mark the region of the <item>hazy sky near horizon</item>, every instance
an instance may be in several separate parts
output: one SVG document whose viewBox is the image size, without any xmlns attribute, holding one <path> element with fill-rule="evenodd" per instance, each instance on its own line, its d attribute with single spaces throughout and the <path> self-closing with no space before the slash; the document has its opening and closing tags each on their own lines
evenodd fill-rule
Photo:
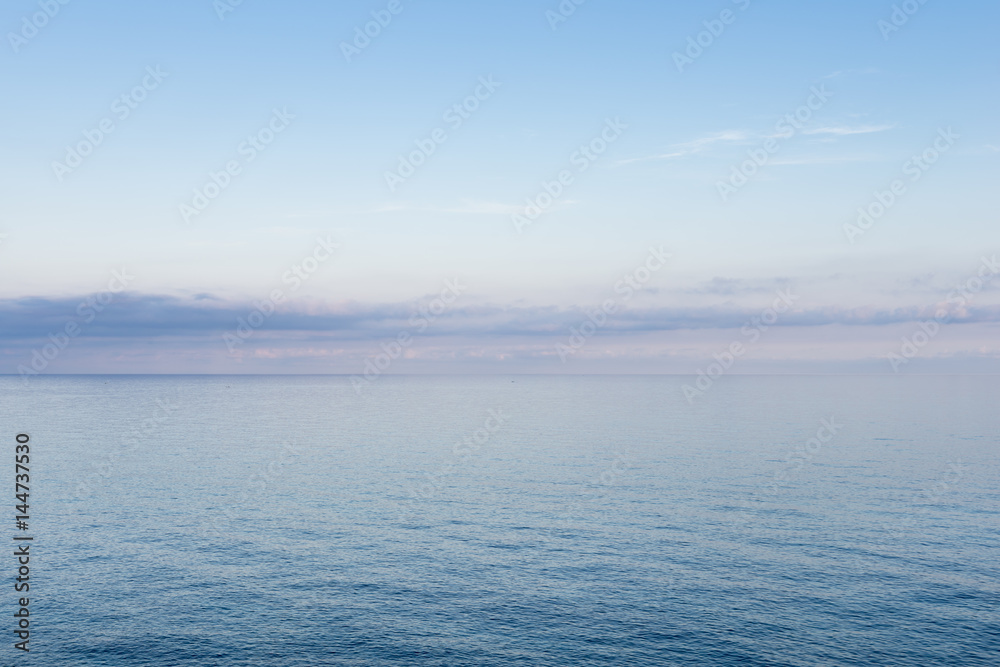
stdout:
<svg viewBox="0 0 1000 667">
<path fill-rule="evenodd" d="M 689 3 L 515 0 L 501 3 L 409 0 L 341 3 L 187 0 L 173 3 L 16 0 L 0 9 L 4 136 L 0 236 L 0 373 L 15 373 L 72 321 L 81 331 L 44 366 L 44 372 L 359 372 L 385 343 L 408 331 L 414 339 L 387 372 L 696 372 L 736 341 L 749 347 L 733 371 L 894 371 L 887 358 L 937 315 L 940 326 L 899 371 L 999 371 L 1000 281 L 991 282 L 998 244 L 995 197 L 1000 141 L 997 119 L 999 50 L 994 33 L 1000 6 L 988 1 L 808 2 L 743 0 Z M 115 270 L 130 278 L 90 322 L 80 303 L 106 289 Z M 591 311 L 610 299 L 616 310 L 577 346 L 570 340 Z M 775 304 L 781 290 L 795 298 L 756 338 L 743 327 Z M 237 328 L 276 289 L 285 297 L 245 339 Z M 645 274 L 651 253 L 671 258 Z M 621 286 L 637 269 L 641 290 Z M 534 219 L 529 202 L 545 203 L 553 201 Z M 438 314 L 434 300 L 458 292 Z M 858 228 L 859 208 L 876 214 Z"/>
</svg>

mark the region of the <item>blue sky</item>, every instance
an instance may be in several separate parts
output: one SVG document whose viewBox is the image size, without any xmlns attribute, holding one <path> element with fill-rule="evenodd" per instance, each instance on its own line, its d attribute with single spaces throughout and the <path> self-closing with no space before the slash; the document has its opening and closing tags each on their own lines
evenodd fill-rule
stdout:
<svg viewBox="0 0 1000 667">
<path fill-rule="evenodd" d="M 989 2 L 919 3 L 839 2 L 565 2 L 543 2 L 245 2 L 222 12 L 223 1 L 60 3 L 15 1 L 0 10 L 4 137 L 0 212 L 0 372 L 15 373 L 79 315 L 77 305 L 107 289 L 113 270 L 135 276 L 59 353 L 46 358 L 42 372 L 357 372 L 390 340 L 407 331 L 415 338 L 387 372 L 695 372 L 744 335 L 741 325 L 768 309 L 779 289 L 793 290 L 796 302 L 756 339 L 731 372 L 998 372 L 998 282 L 982 266 L 999 251 L 993 202 L 1000 142 L 996 121 L 998 49 L 992 33 L 1000 8 Z M 619 307 L 566 358 L 557 352 L 594 308 L 610 297 Z M 614 286 L 645 263 L 652 246 L 672 255 L 628 300 Z M 897 370 L 887 359 L 942 309 L 944 326 Z M 274 313 L 233 347 L 225 339 L 277 288 L 285 292 Z M 417 333 L 409 320 L 441 295 L 448 280 L 460 280 L 461 293 Z M 320 237 L 338 249 L 294 288 L 286 273 L 314 253 Z M 556 183 L 563 172 L 568 182 L 538 217 L 521 228 L 512 220 Z M 391 190 L 385 176 L 428 141 L 435 150 Z M 767 157 L 725 201 L 718 186 L 762 150 Z M 377 17 L 392 19 L 348 59 L 343 46 Z M 844 230 L 880 198 L 893 203 L 860 234 Z M 182 213 L 213 180 L 227 183 L 196 216 Z M 67 153 L 101 134 L 100 143 L 68 170 Z M 778 129 L 779 120 L 804 109 L 803 121 Z M 912 158 L 927 151 L 934 163 L 915 167 Z"/>
</svg>

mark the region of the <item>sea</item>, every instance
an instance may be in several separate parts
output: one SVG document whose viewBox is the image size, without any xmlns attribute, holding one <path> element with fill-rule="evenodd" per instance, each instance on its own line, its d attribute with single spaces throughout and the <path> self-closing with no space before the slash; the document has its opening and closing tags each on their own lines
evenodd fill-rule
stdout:
<svg viewBox="0 0 1000 667">
<path fill-rule="evenodd" d="M 694 379 L 674 376 L 383 376 L 361 382 L 345 376 L 91 376 L 0 377 L 0 432 L 9 492 L 3 578 L 2 664 L 38 667 L 403 665 L 560 666 L 623 665 L 798 666 L 835 665 L 1000 665 L 1000 494 L 997 376 L 726 376 L 699 393 L 684 390 Z M 28 512 L 15 510 L 15 450 L 20 433 L 29 440 Z M 30 543 L 30 591 L 15 592 L 19 547 Z M 30 614 L 28 652 L 15 647 L 23 596 Z"/>
</svg>

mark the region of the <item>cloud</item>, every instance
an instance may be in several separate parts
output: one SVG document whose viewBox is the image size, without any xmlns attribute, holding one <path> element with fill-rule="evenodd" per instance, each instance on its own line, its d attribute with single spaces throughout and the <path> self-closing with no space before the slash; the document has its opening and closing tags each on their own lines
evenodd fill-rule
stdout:
<svg viewBox="0 0 1000 667">
<path fill-rule="evenodd" d="M 895 124 L 884 124 L 882 125 L 866 125 L 853 127 L 845 126 L 828 126 L 803 130 L 803 135 L 824 135 L 845 136 L 876 133 L 886 131 L 895 127 Z"/>
<path fill-rule="evenodd" d="M 690 294 L 731 296 L 768 293 L 773 294 L 777 289 L 785 286 L 789 283 L 789 279 L 775 279 L 762 281 L 752 284 L 745 280 L 721 277 L 715 277 L 696 287 L 685 291 Z"/>
<path fill-rule="evenodd" d="M 729 130 L 715 133 L 687 142 L 672 145 L 667 152 L 619 160 L 613 164 L 619 167 L 631 163 L 677 159 L 700 153 L 720 144 L 744 144 L 776 138 L 788 138 L 789 134 L 753 134 L 738 130 Z M 895 124 L 847 126 L 846 125 L 826 126 L 803 130 L 800 134 L 818 137 L 820 141 L 833 141 L 837 138 L 855 135 L 878 133 L 894 128 Z M 785 161 L 781 164 L 808 164 L 865 161 L 870 158 L 846 157 L 848 158 L 804 158 L 800 161 Z"/>
<path fill-rule="evenodd" d="M 626 159 L 617 161 L 616 166 L 637 162 L 674 159 L 702 152 L 713 145 L 719 143 L 737 143 L 747 140 L 747 133 L 736 130 L 729 130 L 716 133 L 687 142 L 671 146 L 669 152 L 640 157 Z"/>
<path fill-rule="evenodd" d="M 808 165 L 839 164 L 855 162 L 868 162 L 879 161 L 881 158 L 871 155 L 845 155 L 835 156 L 813 155 L 805 155 L 803 156 L 772 159 L 769 163 L 774 166 L 791 166 Z"/>
<path fill-rule="evenodd" d="M 821 78 L 827 79 L 838 78 L 845 76 L 856 74 L 860 74 L 867 75 L 881 73 L 881 70 L 873 67 L 843 70 L 837 70 Z"/>
<path fill-rule="evenodd" d="M 402 353 L 392 373 L 567 372 L 554 348 L 589 320 L 593 307 L 541 305 L 453 304 L 422 330 L 414 320 L 427 301 L 380 304 L 349 302 L 324 304 L 282 303 L 244 343 L 231 349 L 221 335 L 235 332 L 239 317 L 247 321 L 254 305 L 203 294 L 182 297 L 133 293 L 121 295 L 88 324 L 77 311 L 81 298 L 29 298 L 0 300 L 0 373 L 16 373 L 36 361 L 39 351 L 59 345 L 65 348 L 42 373 L 362 373 L 366 362 L 406 331 L 413 342 Z M 740 329 L 766 322 L 768 332 L 754 353 L 764 366 L 744 365 L 746 371 L 772 372 L 779 364 L 809 364 L 864 359 L 877 360 L 870 371 L 884 370 L 884 354 L 898 347 L 900 335 L 910 335 L 936 314 L 938 306 L 880 307 L 803 307 L 781 314 L 774 322 L 764 316 L 775 295 L 759 294 L 758 283 L 719 277 L 696 287 L 705 293 L 746 295 L 757 305 L 638 307 L 635 300 L 608 318 L 574 359 L 574 372 L 691 372 L 698 362 L 746 335 Z M 1000 305 L 951 309 L 952 323 L 945 348 L 927 351 L 948 358 L 962 352 L 1000 359 L 995 342 L 1000 325 Z M 58 339 L 71 319 L 82 328 L 72 341 Z"/>
<path fill-rule="evenodd" d="M 514 204 L 506 204 L 499 202 L 487 201 L 464 200 L 457 205 L 447 206 L 424 206 L 412 204 L 399 203 L 383 204 L 367 212 L 376 213 L 417 212 L 465 214 L 506 215 L 520 212 L 524 207 Z"/>
<path fill-rule="evenodd" d="M 78 308 L 83 298 L 30 298 L 0 300 L 0 340 L 40 344 L 48 343 L 50 333 L 62 331 L 68 321 L 75 321 L 82 328 L 82 337 L 115 340 L 161 341 L 168 338 L 206 338 L 215 346 L 223 332 L 235 330 L 239 318 L 247 318 L 254 304 L 220 300 L 204 294 L 189 298 L 131 293 L 122 295 L 87 324 Z M 383 340 L 414 329 L 421 303 L 369 304 L 347 302 L 320 306 L 283 303 L 256 333 L 265 338 L 294 340 Z M 477 305 L 454 306 L 444 311 L 422 335 L 464 337 L 471 342 L 508 337 L 547 337 L 561 335 L 588 318 L 585 307 Z M 956 323 L 1000 323 L 1000 305 L 960 308 L 943 305 L 888 308 L 868 306 L 846 308 L 836 306 L 796 309 L 781 316 L 775 327 L 813 327 L 829 325 L 874 326 L 922 321 L 933 317 L 940 306 L 946 308 Z M 760 306 L 738 306 L 623 308 L 610 319 L 601 332 L 624 334 L 644 332 L 740 328 L 770 303 L 770 297 Z M 751 293 L 759 290 L 738 280 L 718 278 L 704 286 L 718 294 Z"/>
</svg>

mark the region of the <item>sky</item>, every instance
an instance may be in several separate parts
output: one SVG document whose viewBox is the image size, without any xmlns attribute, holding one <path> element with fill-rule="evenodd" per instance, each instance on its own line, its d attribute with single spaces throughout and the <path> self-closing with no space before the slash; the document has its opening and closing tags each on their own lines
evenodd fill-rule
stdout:
<svg viewBox="0 0 1000 667">
<path fill-rule="evenodd" d="M 1000 5 L 987 1 L 825 2 L 738 0 L 698 2 L 511 0 L 493 3 L 421 0 L 345 2 L 11 0 L 0 9 L 0 85 L 5 94 L 0 185 L 0 372 L 30 377 L 50 373 L 337 373 L 373 380 L 388 373 L 672 373 L 716 377 L 725 373 L 1000 373 L 1000 289 L 995 197 L 1000 145 L 997 123 Z"/>
</svg>

